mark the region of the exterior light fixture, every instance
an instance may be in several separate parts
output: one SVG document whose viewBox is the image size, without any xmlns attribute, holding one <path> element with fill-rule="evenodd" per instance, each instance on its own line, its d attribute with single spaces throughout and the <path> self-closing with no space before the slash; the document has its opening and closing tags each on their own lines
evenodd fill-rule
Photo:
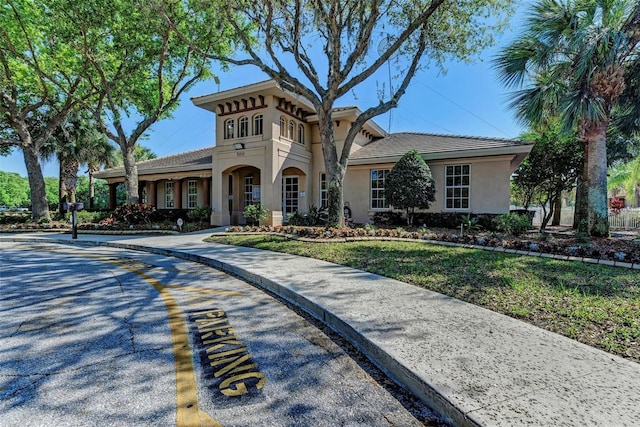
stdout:
<svg viewBox="0 0 640 427">
<path fill-rule="evenodd" d="M 245 144 L 243 143 L 234 143 L 233 146 L 235 150 L 243 150 L 245 148 Z"/>
</svg>

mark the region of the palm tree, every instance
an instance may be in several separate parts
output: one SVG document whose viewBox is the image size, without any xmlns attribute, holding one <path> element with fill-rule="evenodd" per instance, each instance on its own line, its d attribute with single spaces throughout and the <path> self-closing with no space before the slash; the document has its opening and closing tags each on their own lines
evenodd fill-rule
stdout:
<svg viewBox="0 0 640 427">
<path fill-rule="evenodd" d="M 586 184 L 588 220 L 584 231 L 593 236 L 608 236 L 607 172 L 606 134 L 612 109 L 625 89 L 625 78 L 630 66 L 638 61 L 638 43 L 640 39 L 640 4 L 635 0 L 541 0 L 532 7 L 523 33 L 502 51 L 495 60 L 495 66 L 503 82 L 510 87 L 525 87 L 512 95 L 511 105 L 520 119 L 531 126 L 542 122 L 550 110 L 559 112 L 567 129 L 577 129 L 579 139 L 585 146 L 583 176 Z"/>
<path fill-rule="evenodd" d="M 115 148 L 99 130 L 90 115 L 81 111 L 76 111 L 71 113 L 65 121 L 57 127 L 52 136 L 41 152 L 43 158 L 48 159 L 55 155 L 59 163 L 59 213 L 62 214 L 64 202 L 75 202 L 76 185 L 80 165 L 85 164 L 89 165 L 89 172 L 90 186 L 92 187 L 92 175 L 101 165 L 110 166 L 115 162 Z M 93 202 L 90 198 L 89 207 L 93 207 Z M 92 188 L 89 193 L 93 195 Z"/>
</svg>

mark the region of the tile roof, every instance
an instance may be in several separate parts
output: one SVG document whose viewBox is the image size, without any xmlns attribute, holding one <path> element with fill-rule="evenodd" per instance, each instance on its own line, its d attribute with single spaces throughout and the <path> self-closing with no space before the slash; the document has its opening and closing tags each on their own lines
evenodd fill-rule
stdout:
<svg viewBox="0 0 640 427">
<path fill-rule="evenodd" d="M 482 150 L 501 151 L 508 152 L 510 148 L 514 151 L 519 152 L 518 148 L 525 148 L 530 149 L 531 142 L 512 139 L 478 137 L 406 132 L 408 133 L 395 133 L 374 141 L 355 152 L 350 157 L 350 161 L 367 160 L 382 158 L 388 159 L 400 157 L 410 150 L 415 149 L 427 158 L 436 158 L 457 157 L 462 152 L 474 152 L 479 156 L 483 155 Z"/>
<path fill-rule="evenodd" d="M 165 170 L 174 170 L 177 168 L 181 170 L 187 170 L 212 169 L 212 146 L 189 151 L 139 162 L 137 163 L 138 171 L 140 175 L 147 173 L 156 173 Z M 106 169 L 94 174 L 98 178 L 120 176 L 124 176 L 124 166 L 114 168 Z"/>
</svg>

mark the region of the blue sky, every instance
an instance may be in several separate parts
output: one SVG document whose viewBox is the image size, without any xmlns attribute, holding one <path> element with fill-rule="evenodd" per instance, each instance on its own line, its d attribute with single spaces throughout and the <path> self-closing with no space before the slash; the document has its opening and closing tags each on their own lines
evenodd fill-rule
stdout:
<svg viewBox="0 0 640 427">
<path fill-rule="evenodd" d="M 523 12 L 521 7 L 511 21 L 511 25 L 499 39 L 496 45 L 482 52 L 479 59 L 470 64 L 452 62 L 446 65 L 447 73 L 443 74 L 435 67 L 418 72 L 396 109 L 387 114 L 379 116 L 374 120 L 384 129 L 393 132 L 419 132 L 509 138 L 516 138 L 523 130 L 516 121 L 506 102 L 507 90 L 498 82 L 496 74 L 491 65 L 491 59 L 516 33 L 522 19 Z M 182 97 L 180 106 L 172 119 L 167 119 L 153 125 L 147 139 L 141 142 L 159 156 L 163 156 L 214 145 L 214 114 L 196 107 L 191 103 L 190 98 L 218 91 L 218 85 L 211 80 L 198 84 Z M 388 85 L 388 69 L 384 66 L 370 82 L 355 90 L 348 99 L 344 99 L 337 106 L 356 105 L 363 109 L 378 101 L 376 88 L 383 84 Z M 218 71 L 221 91 L 268 79 L 258 68 L 246 66 L 233 68 L 227 72 Z M 0 170 L 27 176 L 21 151 L 14 149 L 14 153 L 7 157 L 0 157 Z M 58 166 L 53 162 L 44 163 L 43 171 L 45 176 L 58 176 Z"/>
</svg>

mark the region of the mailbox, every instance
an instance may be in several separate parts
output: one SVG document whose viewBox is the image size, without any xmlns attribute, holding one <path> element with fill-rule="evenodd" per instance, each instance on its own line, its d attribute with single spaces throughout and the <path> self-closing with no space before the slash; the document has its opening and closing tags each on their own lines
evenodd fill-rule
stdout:
<svg viewBox="0 0 640 427">
<path fill-rule="evenodd" d="M 79 202 L 75 202 L 77 203 L 64 203 L 64 209 L 72 212 L 76 211 L 80 211 L 84 209 L 84 204 Z"/>
</svg>

